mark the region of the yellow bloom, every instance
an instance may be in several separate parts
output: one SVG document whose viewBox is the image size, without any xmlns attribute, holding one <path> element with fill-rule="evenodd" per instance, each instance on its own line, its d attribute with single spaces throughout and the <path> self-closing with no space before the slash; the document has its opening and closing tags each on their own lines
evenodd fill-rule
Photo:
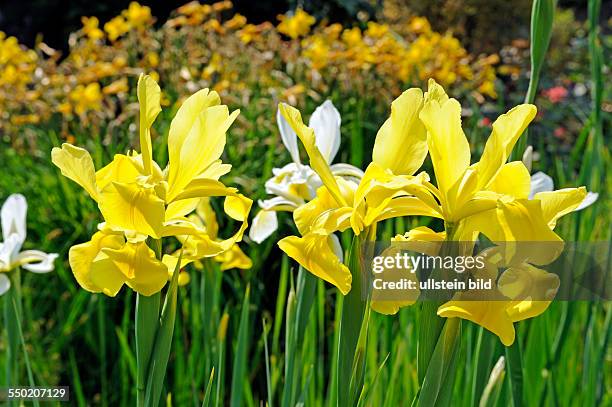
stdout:
<svg viewBox="0 0 612 407">
<path fill-rule="evenodd" d="M 141 153 L 116 154 L 112 162 L 96 172 L 91 157 L 86 150 L 66 143 L 52 151 L 52 162 L 61 169 L 63 175 L 81 185 L 96 202 L 106 223 L 90 242 L 75 247 L 71 256 L 71 265 L 79 282 L 86 290 L 114 295 L 124 283 L 145 296 L 161 290 L 167 280 L 167 266 L 156 258 L 144 242 L 147 237 L 158 239 L 169 236 L 189 236 L 188 241 L 195 249 L 186 254 L 184 258 L 192 260 L 203 257 L 213 257 L 227 250 L 242 238 L 252 201 L 217 180 L 231 169 L 230 165 L 221 163 L 220 157 L 225 146 L 226 131 L 240 112 L 229 113 L 227 106 L 221 105 L 218 94 L 204 89 L 189 97 L 180 107 L 170 125 L 168 143 L 169 163 L 163 171 L 152 158 L 151 127 L 160 111 L 160 88 L 151 77 L 141 75 L 138 82 L 138 98 L 140 105 L 140 139 Z M 201 197 L 225 196 L 224 211 L 232 218 L 242 223 L 240 229 L 230 238 L 220 241 L 213 240 L 205 230 L 185 217 L 196 208 Z"/>
<path fill-rule="evenodd" d="M 419 121 L 418 114 L 423 105 L 423 93 L 418 89 L 409 89 L 393 102 L 390 116 L 380 129 L 376 138 L 373 154 L 373 161 L 366 170 L 359 184 L 334 176 L 327 162 L 317 146 L 313 129 L 303 125 L 299 111 L 282 103 L 279 108 L 282 114 L 302 142 L 310 159 L 310 166 L 319 176 L 323 185 L 317 190 L 315 198 L 294 211 L 294 219 L 302 237 L 292 236 L 282 239 L 278 246 L 310 272 L 338 287 L 344 295 L 351 290 L 352 273 L 341 261 L 331 235 L 335 232 L 351 228 L 356 236 L 365 231 L 368 239 L 375 239 L 376 224 L 382 220 L 398 216 L 435 214 L 435 201 L 425 185 L 429 180 L 425 173 L 413 175 L 423 162 L 427 153 L 425 128 Z"/>
<path fill-rule="evenodd" d="M 123 16 L 117 16 L 104 24 L 104 29 L 108 35 L 109 41 L 115 41 L 130 30 L 130 26 L 126 20 Z"/>
<path fill-rule="evenodd" d="M 294 39 L 307 35 L 310 31 L 310 27 L 316 23 L 316 19 L 300 8 L 299 8 L 292 14 L 279 15 L 278 18 L 280 22 L 277 27 L 278 31 Z"/>
<path fill-rule="evenodd" d="M 74 106 L 74 109 L 77 114 L 82 114 L 91 111 L 100 109 L 103 97 L 99 83 L 95 82 L 87 85 L 79 85 L 69 93 L 68 97 Z"/>
<path fill-rule="evenodd" d="M 99 21 L 97 17 L 81 17 L 81 21 L 83 25 L 82 31 L 89 39 L 94 40 L 98 40 L 104 38 L 104 32 L 99 29 Z"/>
<path fill-rule="evenodd" d="M 143 28 L 153 22 L 153 18 L 151 13 L 151 9 L 147 6 L 141 6 L 138 2 L 133 1 L 129 5 L 127 10 L 124 10 L 122 14 L 130 25 L 135 28 Z"/>
</svg>

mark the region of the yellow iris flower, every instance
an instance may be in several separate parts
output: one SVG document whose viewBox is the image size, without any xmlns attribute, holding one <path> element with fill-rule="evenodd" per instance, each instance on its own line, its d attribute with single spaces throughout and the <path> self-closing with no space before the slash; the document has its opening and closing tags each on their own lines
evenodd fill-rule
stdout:
<svg viewBox="0 0 612 407">
<path fill-rule="evenodd" d="M 198 249 L 189 253 L 186 259 L 216 256 L 231 248 L 243 235 L 252 201 L 237 192 L 236 188 L 226 187 L 218 178 L 230 171 L 231 165 L 222 163 L 220 158 L 226 142 L 226 132 L 239 113 L 235 111 L 230 114 L 227 106 L 221 105 L 219 95 L 205 88 L 190 97 L 180 107 L 170 125 L 168 143 L 169 163 L 163 171 L 152 158 L 151 127 L 160 111 L 160 88 L 150 76 L 141 75 L 138 82 L 138 98 L 140 106 L 140 141 L 141 153 L 117 154 L 111 163 L 96 171 L 91 157 L 87 151 L 67 143 L 52 150 L 52 160 L 65 176 L 82 186 L 97 203 L 105 222 L 89 242 L 72 247 L 69 256 L 70 264 L 79 284 L 86 290 L 115 296 L 124 283 L 143 295 L 155 294 L 167 283 L 167 267 L 146 244 L 147 237 L 155 239 L 171 236 L 189 236 L 190 245 L 195 245 Z M 224 211 L 232 218 L 242 223 L 238 231 L 228 239 L 216 241 L 205 230 L 185 217 L 194 210 L 202 197 L 225 196 Z"/>
<path fill-rule="evenodd" d="M 351 271 L 341 262 L 338 247 L 334 244 L 333 233 L 351 228 L 356 236 L 363 234 L 370 240 L 375 240 L 376 225 L 379 221 L 397 216 L 418 215 L 436 215 L 436 201 L 426 185 L 430 178 L 424 173 L 413 175 L 422 164 L 427 154 L 426 132 L 418 117 L 424 101 L 435 96 L 422 93 L 420 89 L 413 88 L 406 91 L 392 103 L 390 116 L 378 132 L 373 152 L 373 161 L 368 167 L 359 183 L 334 176 L 327 161 L 317 147 L 313 129 L 303 124 L 299 111 L 282 103 L 279 109 L 304 146 L 310 159 L 310 166 L 319 176 L 323 184 L 317 191 L 314 199 L 294 211 L 294 219 L 302 237 L 290 236 L 279 241 L 279 247 L 310 272 L 334 285 L 345 295 L 351 290 L 352 278 Z"/>
<path fill-rule="evenodd" d="M 487 299 L 473 292 L 459 292 L 448 302 L 439 307 L 438 315 L 444 317 L 458 317 L 470 320 L 495 333 L 506 347 L 513 343 L 515 335 L 513 323 L 539 315 L 546 310 L 560 285 L 557 276 L 535 267 L 549 264 L 559 256 L 563 248 L 563 240 L 552 231 L 560 217 L 580 207 L 586 196 L 586 188 L 572 188 L 530 194 L 531 180 L 528 170 L 522 162 L 506 162 L 514 145 L 536 113 L 534 105 L 519 105 L 497 119 L 479 162 L 470 165 L 470 151 L 468 142 L 461 128 L 461 107 L 455 99 L 448 98 L 441 87 L 430 81 L 429 93 L 439 95 L 425 102 L 419 116 L 427 131 L 427 142 L 438 187 L 425 183 L 438 202 L 437 216 L 445 221 L 446 231 L 437 233 L 427 228 L 418 228 L 392 240 L 411 242 L 411 249 L 427 254 L 436 253 L 444 240 L 475 242 L 481 233 L 500 246 L 489 252 L 488 265 L 484 271 L 472 270 L 473 275 L 483 273 L 497 282 L 497 290 Z M 398 303 L 389 302 L 378 306 L 386 313 L 395 313 L 399 308 Z M 507 269 L 498 276 L 499 267 Z M 540 246 L 532 242 L 544 242 Z"/>
</svg>

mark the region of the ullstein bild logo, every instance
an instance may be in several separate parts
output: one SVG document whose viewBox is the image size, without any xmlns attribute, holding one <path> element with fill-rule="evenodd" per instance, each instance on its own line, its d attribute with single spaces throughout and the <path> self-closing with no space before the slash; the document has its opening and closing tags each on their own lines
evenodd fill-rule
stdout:
<svg viewBox="0 0 612 407">
<path fill-rule="evenodd" d="M 375 301 L 394 301 L 445 300 L 458 295 L 465 301 L 504 301 L 596 300 L 607 300 L 611 298 L 612 285 L 609 270 L 609 254 L 607 242 L 505 242 L 485 243 L 463 242 L 394 242 L 390 244 L 377 243 L 365 248 L 364 253 L 370 253 L 362 262 L 364 276 L 362 283 Z"/>
</svg>

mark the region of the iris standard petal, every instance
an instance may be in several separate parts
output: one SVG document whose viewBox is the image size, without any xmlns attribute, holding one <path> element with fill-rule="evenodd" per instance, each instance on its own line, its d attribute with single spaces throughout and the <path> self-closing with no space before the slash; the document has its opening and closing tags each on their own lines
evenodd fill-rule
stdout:
<svg viewBox="0 0 612 407">
<path fill-rule="evenodd" d="M 522 162 L 523 161 L 515 161 L 502 165 L 488 184 L 486 189 L 503 195 L 508 195 L 518 199 L 527 199 L 529 195 L 531 186 L 531 178 L 528 170 Z"/>
<path fill-rule="evenodd" d="M 24 196 L 20 194 L 11 194 L 6 200 L 2 206 L 0 213 L 3 239 L 5 242 L 9 240 L 9 236 L 14 235 L 16 236 L 16 241 L 21 246 L 25 240 L 26 236 L 26 226 L 27 206 L 27 202 Z"/>
<path fill-rule="evenodd" d="M 417 88 L 411 88 L 403 93 L 392 102 L 390 116 L 381 127 L 377 134 L 373 150 L 373 162 L 384 168 L 389 169 L 396 175 L 412 175 L 420 168 L 427 154 L 427 139 L 426 130 L 418 115 L 423 105 L 423 92 Z"/>
<path fill-rule="evenodd" d="M 304 146 L 310 159 L 310 166 L 319 176 L 324 185 L 328 188 L 331 194 L 337 201 L 339 205 L 345 206 L 346 202 L 342 196 L 336 180 L 332 173 L 327 161 L 318 149 L 316 145 L 316 141 L 313 129 L 306 126 L 303 123 L 300 112 L 296 109 L 282 102 L 279 106 L 280 112 L 290 125 L 300 139 Z"/>
<path fill-rule="evenodd" d="M 470 151 L 469 144 L 461 127 L 461 107 L 458 101 L 454 99 L 449 99 L 441 104 L 435 100 L 425 103 L 419 115 L 427 130 L 427 143 L 435 174 L 438 187 L 444 197 L 448 200 L 447 194 L 454 184 L 458 182 L 470 164 Z"/>
<path fill-rule="evenodd" d="M 151 76 L 147 75 L 141 74 L 138 81 L 137 90 L 137 95 L 140 107 L 139 122 L 139 133 L 141 153 L 143 157 L 143 164 L 145 173 L 149 176 L 152 172 L 152 147 L 150 129 L 154 121 L 161 110 L 160 99 L 161 91 L 159 86 Z"/>
<path fill-rule="evenodd" d="M 53 164 L 58 167 L 63 175 L 75 182 L 85 189 L 94 200 L 98 201 L 99 197 L 93 161 L 89 153 L 84 149 L 72 145 L 68 143 L 64 143 L 61 148 L 53 148 L 51 154 Z"/>
<path fill-rule="evenodd" d="M 478 184 L 479 189 L 486 187 L 506 162 L 512 150 L 518 139 L 536 115 L 537 111 L 536 106 L 529 104 L 523 104 L 515 107 L 506 113 L 498 117 L 492 125 L 493 130 L 487 141 L 481 158 L 477 166 L 479 179 Z"/>
<path fill-rule="evenodd" d="M 299 165 L 300 163 L 299 151 L 297 141 L 297 136 L 295 132 L 281 113 L 280 106 L 277 110 L 276 118 L 278 127 L 281 135 L 281 139 L 283 143 L 288 151 L 294 163 Z"/>
<path fill-rule="evenodd" d="M 339 149 L 341 137 L 340 133 L 341 119 L 340 115 L 338 111 L 330 100 L 326 100 L 324 103 L 317 107 L 311 116 L 308 126 L 314 130 L 315 139 L 315 143 L 324 158 L 331 164 Z"/>
</svg>

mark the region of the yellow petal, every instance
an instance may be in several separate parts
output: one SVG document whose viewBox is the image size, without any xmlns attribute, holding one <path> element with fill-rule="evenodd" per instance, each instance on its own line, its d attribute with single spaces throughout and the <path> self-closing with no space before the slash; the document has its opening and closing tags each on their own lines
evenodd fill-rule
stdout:
<svg viewBox="0 0 612 407">
<path fill-rule="evenodd" d="M 483 327 L 498 336 L 505 346 L 511 346 L 515 339 L 515 332 L 513 324 L 506 311 L 508 305 L 508 301 L 501 300 L 478 300 L 474 298 L 468 298 L 468 294 L 462 293 L 455 295 L 454 299 L 440 306 L 437 313 L 441 317 L 451 318 L 456 317 L 469 320 Z"/>
<path fill-rule="evenodd" d="M 98 189 L 96 185 L 96 180 L 94 164 L 89 153 L 85 150 L 67 143 L 63 143 L 61 148 L 53 148 L 51 154 L 53 163 L 60 169 L 62 174 L 75 182 L 85 189 L 94 200 L 98 200 Z"/>
<path fill-rule="evenodd" d="M 132 158 L 121 154 L 116 154 L 111 162 L 96 172 L 96 182 L 99 189 L 103 190 L 106 186 L 112 182 L 128 183 L 135 182 L 138 176 L 142 175 Z"/>
<path fill-rule="evenodd" d="M 461 127 L 461 107 L 458 101 L 454 99 L 449 99 L 442 104 L 435 100 L 427 102 L 421 111 L 420 117 L 428 131 L 427 142 L 435 173 L 438 187 L 444 197 L 448 199 L 446 195 L 453 185 L 460 180 L 470 163 L 470 150 L 468 142 Z"/>
<path fill-rule="evenodd" d="M 322 186 L 317 189 L 315 198 L 303 205 L 299 207 L 295 210 L 293 215 L 295 224 L 302 235 L 305 235 L 315 224 L 318 218 L 325 212 L 350 207 L 341 207 L 331 194 L 328 188 Z M 341 193 L 347 202 L 352 202 L 355 184 L 338 177 L 338 184 Z"/>
<path fill-rule="evenodd" d="M 129 242 L 120 249 L 102 249 L 102 253 L 104 253 L 112 263 L 115 269 L 120 271 L 122 275 L 126 278 L 125 283 L 134 290 L 142 295 L 149 296 L 158 292 L 164 287 L 168 279 L 168 270 L 165 264 L 155 258 L 155 253 L 143 242 L 133 244 Z"/>
<path fill-rule="evenodd" d="M 114 182 L 107 187 L 102 193 L 99 203 L 99 207 L 105 220 L 113 227 L 128 231 L 135 231 L 156 238 L 160 238 L 165 218 L 165 210 L 164 201 L 157 196 L 153 188 L 145 187 L 135 184 L 127 184 Z"/>
<path fill-rule="evenodd" d="M 491 181 L 506 162 L 515 144 L 528 125 L 533 119 L 537 112 L 536 106 L 529 104 L 523 104 L 513 108 L 505 114 L 498 117 L 492 125 L 493 129 L 491 134 L 487 141 L 480 161 L 477 165 L 479 176 L 479 188 L 484 188 Z"/>
<path fill-rule="evenodd" d="M 210 199 L 206 198 L 201 198 L 196 208 L 196 213 L 202 220 L 206 228 L 207 233 L 214 239 L 217 238 L 219 226 L 217 221 L 216 214 L 212 207 L 210 203 Z"/>
<path fill-rule="evenodd" d="M 550 273 L 526 263 L 524 263 L 519 266 L 509 268 L 502 273 L 499 279 L 498 284 L 501 293 L 507 297 L 513 300 L 510 304 L 507 311 L 511 320 L 515 322 L 537 316 L 544 312 L 547 308 L 556 294 L 560 285 L 560 281 L 557 275 Z"/>
<path fill-rule="evenodd" d="M 530 175 L 528 170 L 522 162 L 523 161 L 515 161 L 502 165 L 486 188 L 489 190 L 504 195 L 508 195 L 518 199 L 528 199 L 530 188 Z"/>
<path fill-rule="evenodd" d="M 542 209 L 542 214 L 548 225 L 552 230 L 556 225 L 556 223 L 559 218 L 571 212 L 579 206 L 586 196 L 587 192 L 585 187 L 581 187 L 579 188 L 567 188 L 554 191 L 540 192 L 534 196 L 534 200 L 540 201 Z"/>
<path fill-rule="evenodd" d="M 159 86 L 151 76 L 141 74 L 138 81 L 137 92 L 140 108 L 140 127 L 139 131 L 141 152 L 143 156 L 143 161 L 144 169 L 146 174 L 151 174 L 152 162 L 152 149 L 150 129 L 154 121 L 161 110 L 160 101 L 161 90 Z"/>
<path fill-rule="evenodd" d="M 195 210 L 197 206 L 200 201 L 200 198 L 192 198 L 190 199 L 186 199 L 175 201 L 169 204 L 166 209 L 165 216 L 165 221 L 168 222 L 174 219 L 179 218 L 186 216 Z"/>
<path fill-rule="evenodd" d="M 316 145 L 314 130 L 308 127 L 303 123 L 300 112 L 296 109 L 286 104 L 280 103 L 279 108 L 281 113 L 295 132 L 303 144 L 310 159 L 310 165 L 314 171 L 318 174 L 324 184 L 329 190 L 331 194 L 341 207 L 347 204 L 342 195 L 339 187 L 327 161 L 318 149 Z"/>
<path fill-rule="evenodd" d="M 252 262 L 250 258 L 243 252 L 237 244 L 234 244 L 230 249 L 214 257 L 214 259 L 221 264 L 220 268 L 222 271 L 235 268 L 242 269 L 250 269 L 252 266 Z"/>
<path fill-rule="evenodd" d="M 219 104 L 219 97 L 217 93 L 204 89 L 191 96 L 184 102 L 171 123 L 168 140 L 169 160 L 169 168 L 168 181 L 169 185 L 168 200 L 173 201 L 188 184 L 218 160 L 222 153 L 226 142 L 226 132 L 240 112 L 235 110 L 230 116 L 227 106 Z"/>
<path fill-rule="evenodd" d="M 232 187 L 227 187 L 221 182 L 216 180 L 203 178 L 201 179 L 195 179 L 188 184 L 183 191 L 178 194 L 174 199 L 175 202 L 186 199 L 210 197 L 215 196 L 233 196 L 237 195 L 237 189 Z"/>
<path fill-rule="evenodd" d="M 328 235 L 313 232 L 307 234 L 303 237 L 290 236 L 285 238 L 278 242 L 279 247 L 290 257 L 296 261 L 306 269 L 316 276 L 334 285 L 345 295 L 351 290 L 352 276 L 348 268 L 342 264 L 334 252 L 330 244 Z"/>
<path fill-rule="evenodd" d="M 101 292 L 112 297 L 116 296 L 122 287 L 126 282 L 127 278 L 114 263 L 104 252 L 100 252 L 93 261 L 90 270 L 90 275 L 92 283 L 99 287 Z"/>
<path fill-rule="evenodd" d="M 411 88 L 403 93 L 391 103 L 391 114 L 379 130 L 374 145 L 372 161 L 398 175 L 412 175 L 420 168 L 427 154 L 427 145 L 426 130 L 419 118 L 419 112 L 423 105 L 423 95 L 421 90 L 417 88 Z"/>
<path fill-rule="evenodd" d="M 498 217 L 504 236 L 507 264 L 515 264 L 524 260 L 536 265 L 544 265 L 549 264 L 561 254 L 564 246 L 562 239 L 551 230 L 543 216 L 542 209 L 539 201 L 533 200 L 517 200 L 507 203 L 499 200 Z"/>
<path fill-rule="evenodd" d="M 424 102 L 426 103 L 433 100 L 437 101 L 440 105 L 444 104 L 449 98 L 442 86 L 438 84 L 435 80 L 430 78 L 428 81 L 428 91 L 424 95 Z"/>
<path fill-rule="evenodd" d="M 118 234 L 112 234 L 101 232 L 96 232 L 90 241 L 80 244 L 71 247 L 69 251 L 69 262 L 73 273 L 80 286 L 87 291 L 94 292 L 102 292 L 102 288 L 92 282 L 91 275 L 91 266 L 93 261 L 99 253 L 102 247 L 114 248 L 118 248 L 122 247 L 125 241 L 122 235 Z"/>
</svg>

